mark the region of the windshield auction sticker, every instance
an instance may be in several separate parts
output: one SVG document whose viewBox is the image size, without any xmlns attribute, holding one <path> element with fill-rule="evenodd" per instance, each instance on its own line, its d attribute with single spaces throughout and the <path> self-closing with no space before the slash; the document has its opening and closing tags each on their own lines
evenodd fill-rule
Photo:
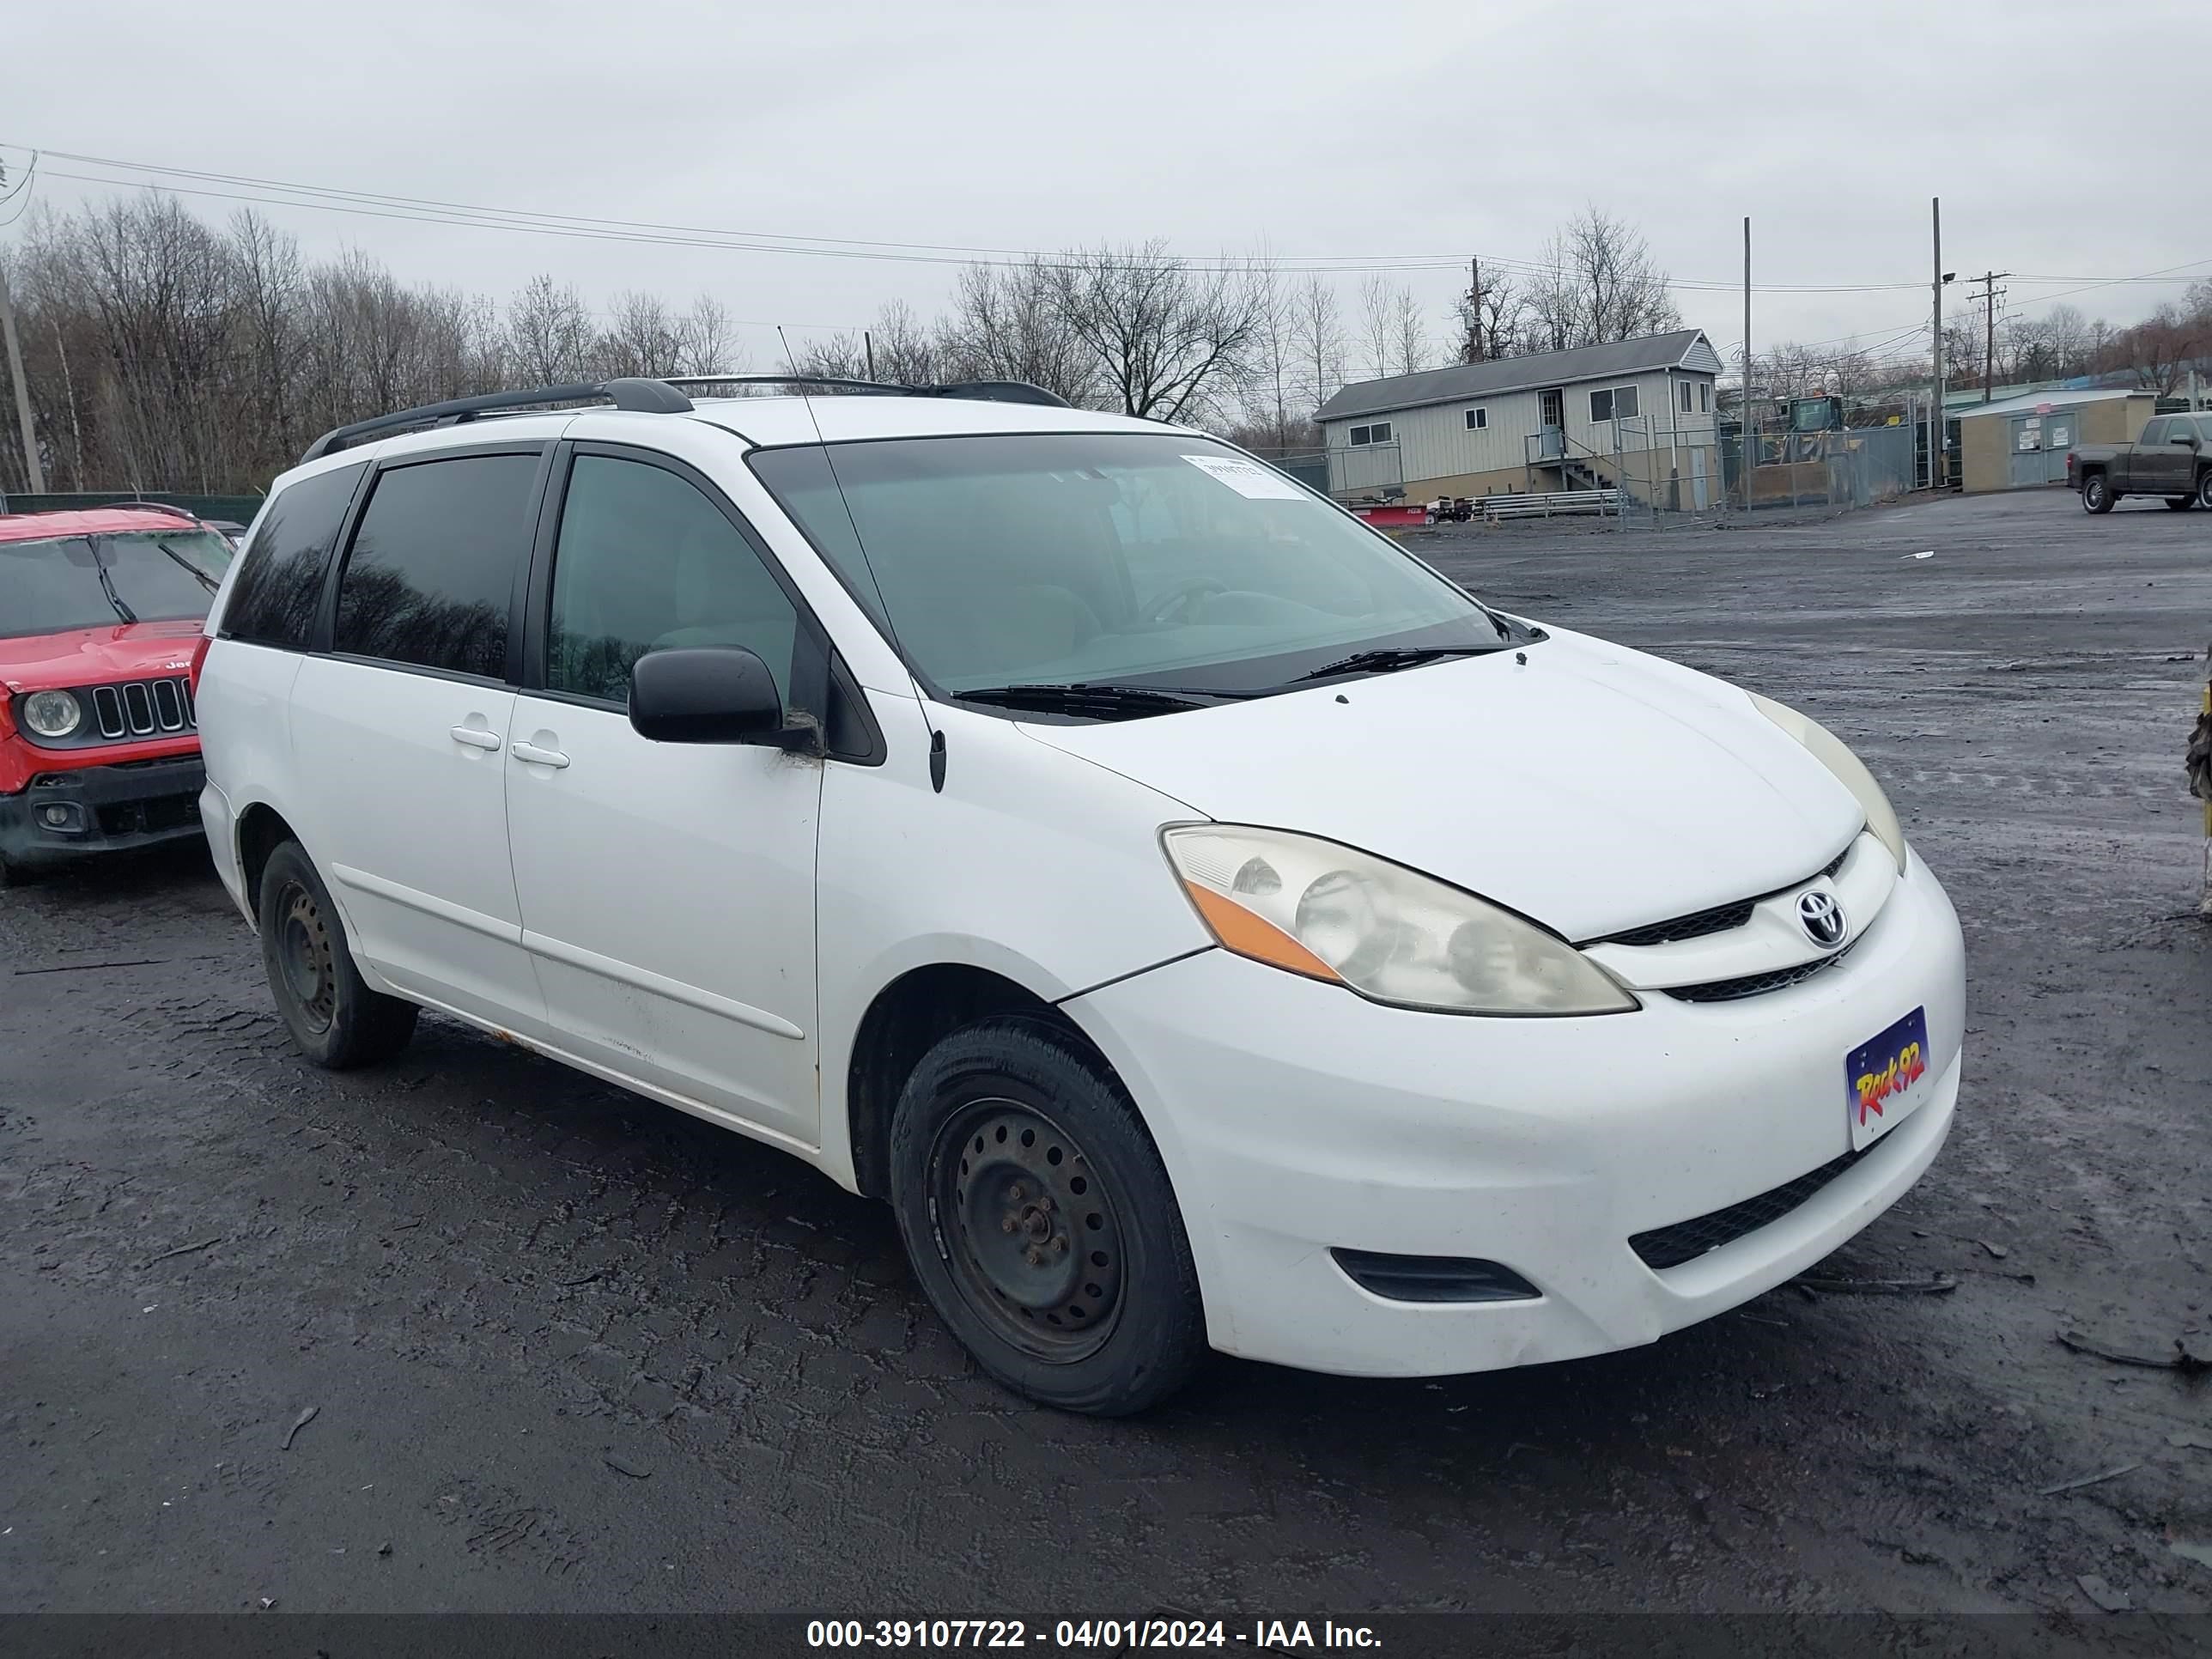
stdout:
<svg viewBox="0 0 2212 1659">
<path fill-rule="evenodd" d="M 1307 500 L 1307 493 L 1290 479 L 1251 460 L 1234 457 L 1186 454 L 1180 458 L 1247 498 L 1259 500 Z"/>
</svg>

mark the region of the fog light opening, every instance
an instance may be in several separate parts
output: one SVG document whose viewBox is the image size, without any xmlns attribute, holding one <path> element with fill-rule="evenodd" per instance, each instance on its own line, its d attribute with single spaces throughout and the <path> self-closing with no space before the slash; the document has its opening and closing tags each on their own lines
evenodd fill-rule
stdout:
<svg viewBox="0 0 2212 1659">
<path fill-rule="evenodd" d="M 1400 1302 L 1436 1304 L 1491 1303 L 1537 1298 L 1542 1294 L 1535 1286 L 1504 1264 L 1485 1259 L 1407 1255 L 1333 1248 L 1331 1257 L 1352 1281 L 1376 1296 Z"/>
</svg>

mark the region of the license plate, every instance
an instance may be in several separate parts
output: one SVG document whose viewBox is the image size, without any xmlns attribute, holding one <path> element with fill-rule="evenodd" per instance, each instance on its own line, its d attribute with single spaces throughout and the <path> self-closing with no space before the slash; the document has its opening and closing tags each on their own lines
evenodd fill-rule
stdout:
<svg viewBox="0 0 2212 1659">
<path fill-rule="evenodd" d="M 1928 1040 L 1924 1007 L 1917 1008 L 1848 1055 L 1845 1065 L 1850 1143 L 1854 1151 L 1866 1147 L 1916 1109 L 1928 1092 Z"/>
</svg>

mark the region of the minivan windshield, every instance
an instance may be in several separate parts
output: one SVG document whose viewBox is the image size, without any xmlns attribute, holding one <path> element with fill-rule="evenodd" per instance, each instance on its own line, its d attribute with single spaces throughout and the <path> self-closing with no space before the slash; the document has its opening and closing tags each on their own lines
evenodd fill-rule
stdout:
<svg viewBox="0 0 2212 1659">
<path fill-rule="evenodd" d="M 184 529 L 58 537 L 28 540 L 0 540 L 0 637 L 24 637 L 118 623 L 203 618 L 234 553 L 228 541 L 210 531 Z"/>
<path fill-rule="evenodd" d="M 866 441 L 756 451 L 753 469 L 933 691 L 956 697 L 1013 688 L 1113 686 L 1244 696 L 1282 689 L 1322 672 L 1385 672 L 1444 655 L 1496 649 L 1526 637 L 1382 537 L 1273 469 L 1195 434 L 1085 433 L 975 435 Z M 1135 713 L 1178 707 L 1157 699 Z"/>
</svg>

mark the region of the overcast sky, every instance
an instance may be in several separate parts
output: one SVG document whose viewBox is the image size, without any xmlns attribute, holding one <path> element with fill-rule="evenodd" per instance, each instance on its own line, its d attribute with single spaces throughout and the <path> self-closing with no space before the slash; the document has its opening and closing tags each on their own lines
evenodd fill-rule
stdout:
<svg viewBox="0 0 2212 1659">
<path fill-rule="evenodd" d="M 1741 337 L 1741 217 L 1753 218 L 1755 283 L 1780 285 L 1911 284 L 1857 292 L 1760 291 L 1755 297 L 1754 341 L 1859 339 L 1889 351 L 1925 348 L 1930 195 L 1943 197 L 1945 267 L 2011 270 L 2009 306 L 2037 312 L 2068 289 L 2194 263 L 2164 283 L 2127 283 L 2065 296 L 2093 314 L 2129 322 L 2212 269 L 2212 174 L 2189 94 L 2212 46 L 2212 9 L 2198 0 L 1723 3 L 1547 4 L 1536 0 L 1272 0 L 1267 5 L 1138 0 L 772 4 L 584 0 L 137 4 L 13 4 L 0 24 L 0 143 L 14 179 L 28 146 L 313 185 L 511 209 L 806 237 L 1017 250 L 1158 237 L 1191 254 L 1267 248 L 1288 260 L 1536 258 L 1553 226 L 1588 203 L 1634 222 L 1677 280 L 1682 313 L 1731 356 Z M 858 328 L 891 297 L 933 311 L 955 265 L 590 240 L 274 206 L 264 210 L 318 255 L 356 243 L 399 274 L 504 296 L 539 270 L 574 282 L 596 303 L 634 286 L 681 301 L 705 290 L 750 325 Z M 113 191 L 63 174 L 152 175 L 46 157 L 33 189 L 57 207 Z M 1407 273 L 1443 332 L 1464 264 Z M 775 365 L 772 328 L 744 331 L 754 365 Z M 2160 140 L 2161 107 L 2199 137 Z M 185 194 L 202 214 L 226 216 L 237 203 Z M 1356 312 L 1359 272 L 1335 278 Z"/>
</svg>

